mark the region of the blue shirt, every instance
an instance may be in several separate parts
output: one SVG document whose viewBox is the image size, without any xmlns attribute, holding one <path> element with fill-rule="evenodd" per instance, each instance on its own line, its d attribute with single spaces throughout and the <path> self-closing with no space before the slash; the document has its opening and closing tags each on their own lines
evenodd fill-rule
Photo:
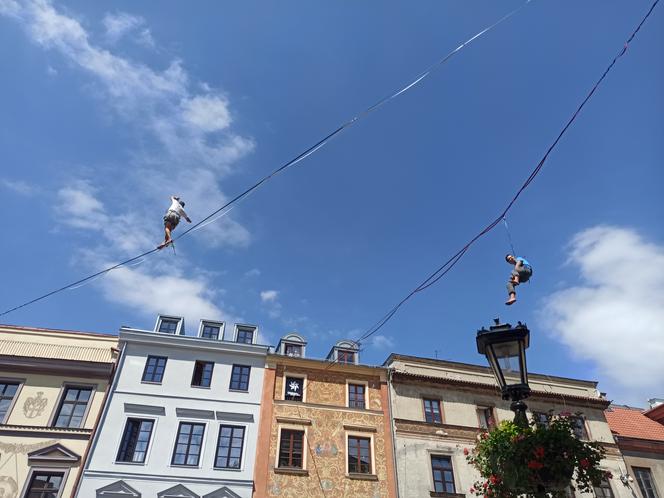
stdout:
<svg viewBox="0 0 664 498">
<path fill-rule="evenodd" d="M 532 268 L 528 261 L 521 257 L 516 257 L 518 258 L 514 258 L 518 261 L 521 261 L 524 267 Z"/>
</svg>

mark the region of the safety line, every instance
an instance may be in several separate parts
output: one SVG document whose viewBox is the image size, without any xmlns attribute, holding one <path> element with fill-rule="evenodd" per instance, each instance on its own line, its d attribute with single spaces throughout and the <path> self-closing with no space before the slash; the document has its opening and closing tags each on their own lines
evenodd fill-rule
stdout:
<svg viewBox="0 0 664 498">
<path fill-rule="evenodd" d="M 532 182 L 541 170 L 549 156 L 589 100 L 616 63 L 626 52 L 629 45 L 653 11 L 660 0 L 655 0 L 646 14 L 636 28 L 631 34 L 620 51 L 611 62 L 566 123 L 558 135 L 546 151 L 543 157 L 500 214 L 443 264 L 405 297 L 378 321 L 355 341 L 360 344 L 379 330 L 395 315 L 402 306 L 416 294 L 434 285 L 454 267 L 476 241 L 495 228 L 506 216 L 523 192 Z"/>
<path fill-rule="evenodd" d="M 233 198 L 225 204 L 177 236 L 172 240 L 178 240 L 194 230 L 232 205 L 243 200 L 246 196 L 283 171 L 296 164 L 326 145 L 328 141 L 372 112 L 383 106 L 387 102 L 406 92 L 426 78 L 435 69 L 441 66 L 470 43 L 513 16 L 532 1 L 527 0 L 524 4 L 510 12 L 495 22 L 471 37 L 428 68 L 395 92 L 381 99 L 343 124 L 300 154 L 276 169 L 247 189 Z M 156 248 L 122 262 L 42 295 L 25 303 L 4 311 L 0 313 L 0 317 L 49 297 L 101 275 L 139 259 L 157 252 Z M 216 220 L 226 215 L 230 210 L 214 219 Z"/>
</svg>

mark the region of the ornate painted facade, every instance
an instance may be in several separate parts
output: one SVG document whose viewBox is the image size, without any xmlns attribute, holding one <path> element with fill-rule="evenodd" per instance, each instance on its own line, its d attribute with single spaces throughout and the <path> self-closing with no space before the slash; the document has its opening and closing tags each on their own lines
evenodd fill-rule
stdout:
<svg viewBox="0 0 664 498">
<path fill-rule="evenodd" d="M 107 391 L 115 360 L 116 336 L 107 335 L 0 325 L 0 497 L 13 498 L 28 496 L 29 490 L 50 490 L 48 495 L 57 498 L 71 496 Z"/>
<path fill-rule="evenodd" d="M 338 343 L 331 353 L 332 362 L 302 358 L 303 350 L 297 347 L 297 337 L 290 335 L 291 342 L 282 340 L 277 350 L 279 354 L 268 355 L 259 432 L 259 452 L 256 464 L 255 479 L 257 497 L 292 497 L 325 496 L 329 498 L 355 497 L 368 498 L 395 497 L 392 439 L 390 428 L 386 369 L 357 364 L 357 351 L 350 342 Z"/>
</svg>

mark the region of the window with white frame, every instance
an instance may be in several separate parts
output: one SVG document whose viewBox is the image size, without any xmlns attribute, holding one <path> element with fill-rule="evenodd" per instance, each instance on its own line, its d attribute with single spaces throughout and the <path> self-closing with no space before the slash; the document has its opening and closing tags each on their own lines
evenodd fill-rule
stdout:
<svg viewBox="0 0 664 498">
<path fill-rule="evenodd" d="M 210 387 L 214 366 L 214 362 L 202 361 L 196 361 L 194 365 L 194 370 L 191 383 L 192 387 L 201 387 L 206 388 Z"/>
<path fill-rule="evenodd" d="M 179 326 L 182 319 L 165 317 L 160 317 L 157 331 L 163 333 L 176 334 Z"/>
<path fill-rule="evenodd" d="M 18 381 L 14 381 L 0 380 L 0 424 L 4 423 L 9 413 L 10 408 L 18 391 L 20 384 Z"/>
<path fill-rule="evenodd" d="M 348 383 L 348 407 L 353 408 L 357 408 L 366 409 L 366 391 L 367 385 L 362 383 Z"/>
<path fill-rule="evenodd" d="M 248 391 L 251 367 L 243 365 L 233 365 L 232 368 L 230 386 L 230 390 L 243 391 Z"/>
<path fill-rule="evenodd" d="M 302 350 L 303 348 L 301 344 L 284 343 L 284 353 L 286 356 L 297 357 L 301 357 L 302 355 Z"/>
<path fill-rule="evenodd" d="M 74 386 L 65 386 L 63 395 L 61 399 L 53 425 L 54 427 L 67 428 L 78 428 L 82 427 L 93 390 L 92 387 Z"/>
<path fill-rule="evenodd" d="M 218 323 L 208 322 L 202 322 L 202 326 L 200 336 L 202 338 L 218 340 L 220 337 L 222 325 Z"/>
<path fill-rule="evenodd" d="M 304 401 L 304 385 L 305 379 L 301 377 L 286 376 L 284 382 L 285 382 L 284 391 L 284 399 L 291 401 Z"/>
<path fill-rule="evenodd" d="M 61 471 L 33 471 L 30 480 L 24 496 L 26 498 L 55 498 L 60 496 L 64 486 L 64 477 L 65 473 Z"/>
<path fill-rule="evenodd" d="M 241 465 L 243 447 L 245 432 L 245 427 L 241 426 L 225 425 L 221 425 L 220 428 L 215 459 L 215 467 L 219 468 L 240 469 Z"/>
<path fill-rule="evenodd" d="M 253 344 L 254 340 L 255 328 L 253 327 L 239 326 L 238 325 L 236 335 L 236 342 L 240 343 Z"/>
<path fill-rule="evenodd" d="M 278 468 L 282 468 L 303 469 L 304 461 L 304 444 L 305 430 L 299 430 L 282 428 L 280 432 L 280 438 L 278 460 Z"/>
<path fill-rule="evenodd" d="M 205 424 L 197 423 L 181 422 L 179 426 L 176 442 L 171 462 L 173 465 L 192 466 L 198 466 L 201 452 L 202 444 L 205 428 Z"/>
<path fill-rule="evenodd" d="M 343 364 L 356 364 L 356 356 L 355 352 L 351 351 L 343 350 L 339 349 L 337 352 L 337 359 L 338 363 Z"/>
<path fill-rule="evenodd" d="M 145 419 L 131 418 L 127 420 L 117 457 L 117 462 L 132 463 L 144 463 L 153 428 L 154 421 L 150 419 Z"/>
<path fill-rule="evenodd" d="M 452 494 L 456 493 L 454 479 L 454 472 L 451 457 L 444 455 L 431 455 L 431 465 L 434 488 L 434 492 L 441 493 L 448 493 Z"/>
<path fill-rule="evenodd" d="M 146 362 L 142 378 L 142 382 L 153 383 L 161 383 L 164 375 L 167 358 L 159 356 L 147 356 Z"/>
<path fill-rule="evenodd" d="M 496 425 L 496 423 L 494 415 L 494 411 L 492 407 L 477 407 L 477 414 L 479 423 L 479 427 L 486 430 L 492 430 Z"/>
<path fill-rule="evenodd" d="M 347 445 L 348 443 L 348 457 L 347 464 L 349 473 L 360 474 L 372 474 L 372 459 L 371 438 L 354 435 L 348 435 Z"/>
</svg>

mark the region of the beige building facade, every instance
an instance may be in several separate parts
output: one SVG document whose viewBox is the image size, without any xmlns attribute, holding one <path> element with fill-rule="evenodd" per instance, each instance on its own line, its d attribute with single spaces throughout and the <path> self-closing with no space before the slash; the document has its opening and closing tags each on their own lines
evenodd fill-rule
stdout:
<svg viewBox="0 0 664 498">
<path fill-rule="evenodd" d="M 51 496 L 55 498 L 72 496 L 99 413 L 102 407 L 114 366 L 117 337 L 108 335 L 2 325 L 0 329 L 0 496 L 4 498 L 22 498 L 28 496 Z"/>
<path fill-rule="evenodd" d="M 390 392 L 395 440 L 397 483 L 400 498 L 432 496 L 469 496 L 469 489 L 479 477 L 465 459 L 464 448 L 472 449 L 479 430 L 489 428 L 503 420 L 512 420 L 514 416 L 507 401 L 502 400 L 490 368 L 475 365 L 393 354 L 384 363 L 390 373 Z M 556 413 L 565 412 L 581 412 L 577 427 L 579 437 L 603 443 L 608 453 L 602 467 L 616 476 L 595 491 L 600 497 L 632 497 L 630 490 L 619 479 L 622 463 L 622 459 L 603 412 L 610 403 L 597 391 L 595 382 L 557 377 L 530 374 L 531 397 L 526 400 L 529 410 L 529 418 L 552 410 Z M 576 496 L 585 496 L 577 491 Z"/>
</svg>

